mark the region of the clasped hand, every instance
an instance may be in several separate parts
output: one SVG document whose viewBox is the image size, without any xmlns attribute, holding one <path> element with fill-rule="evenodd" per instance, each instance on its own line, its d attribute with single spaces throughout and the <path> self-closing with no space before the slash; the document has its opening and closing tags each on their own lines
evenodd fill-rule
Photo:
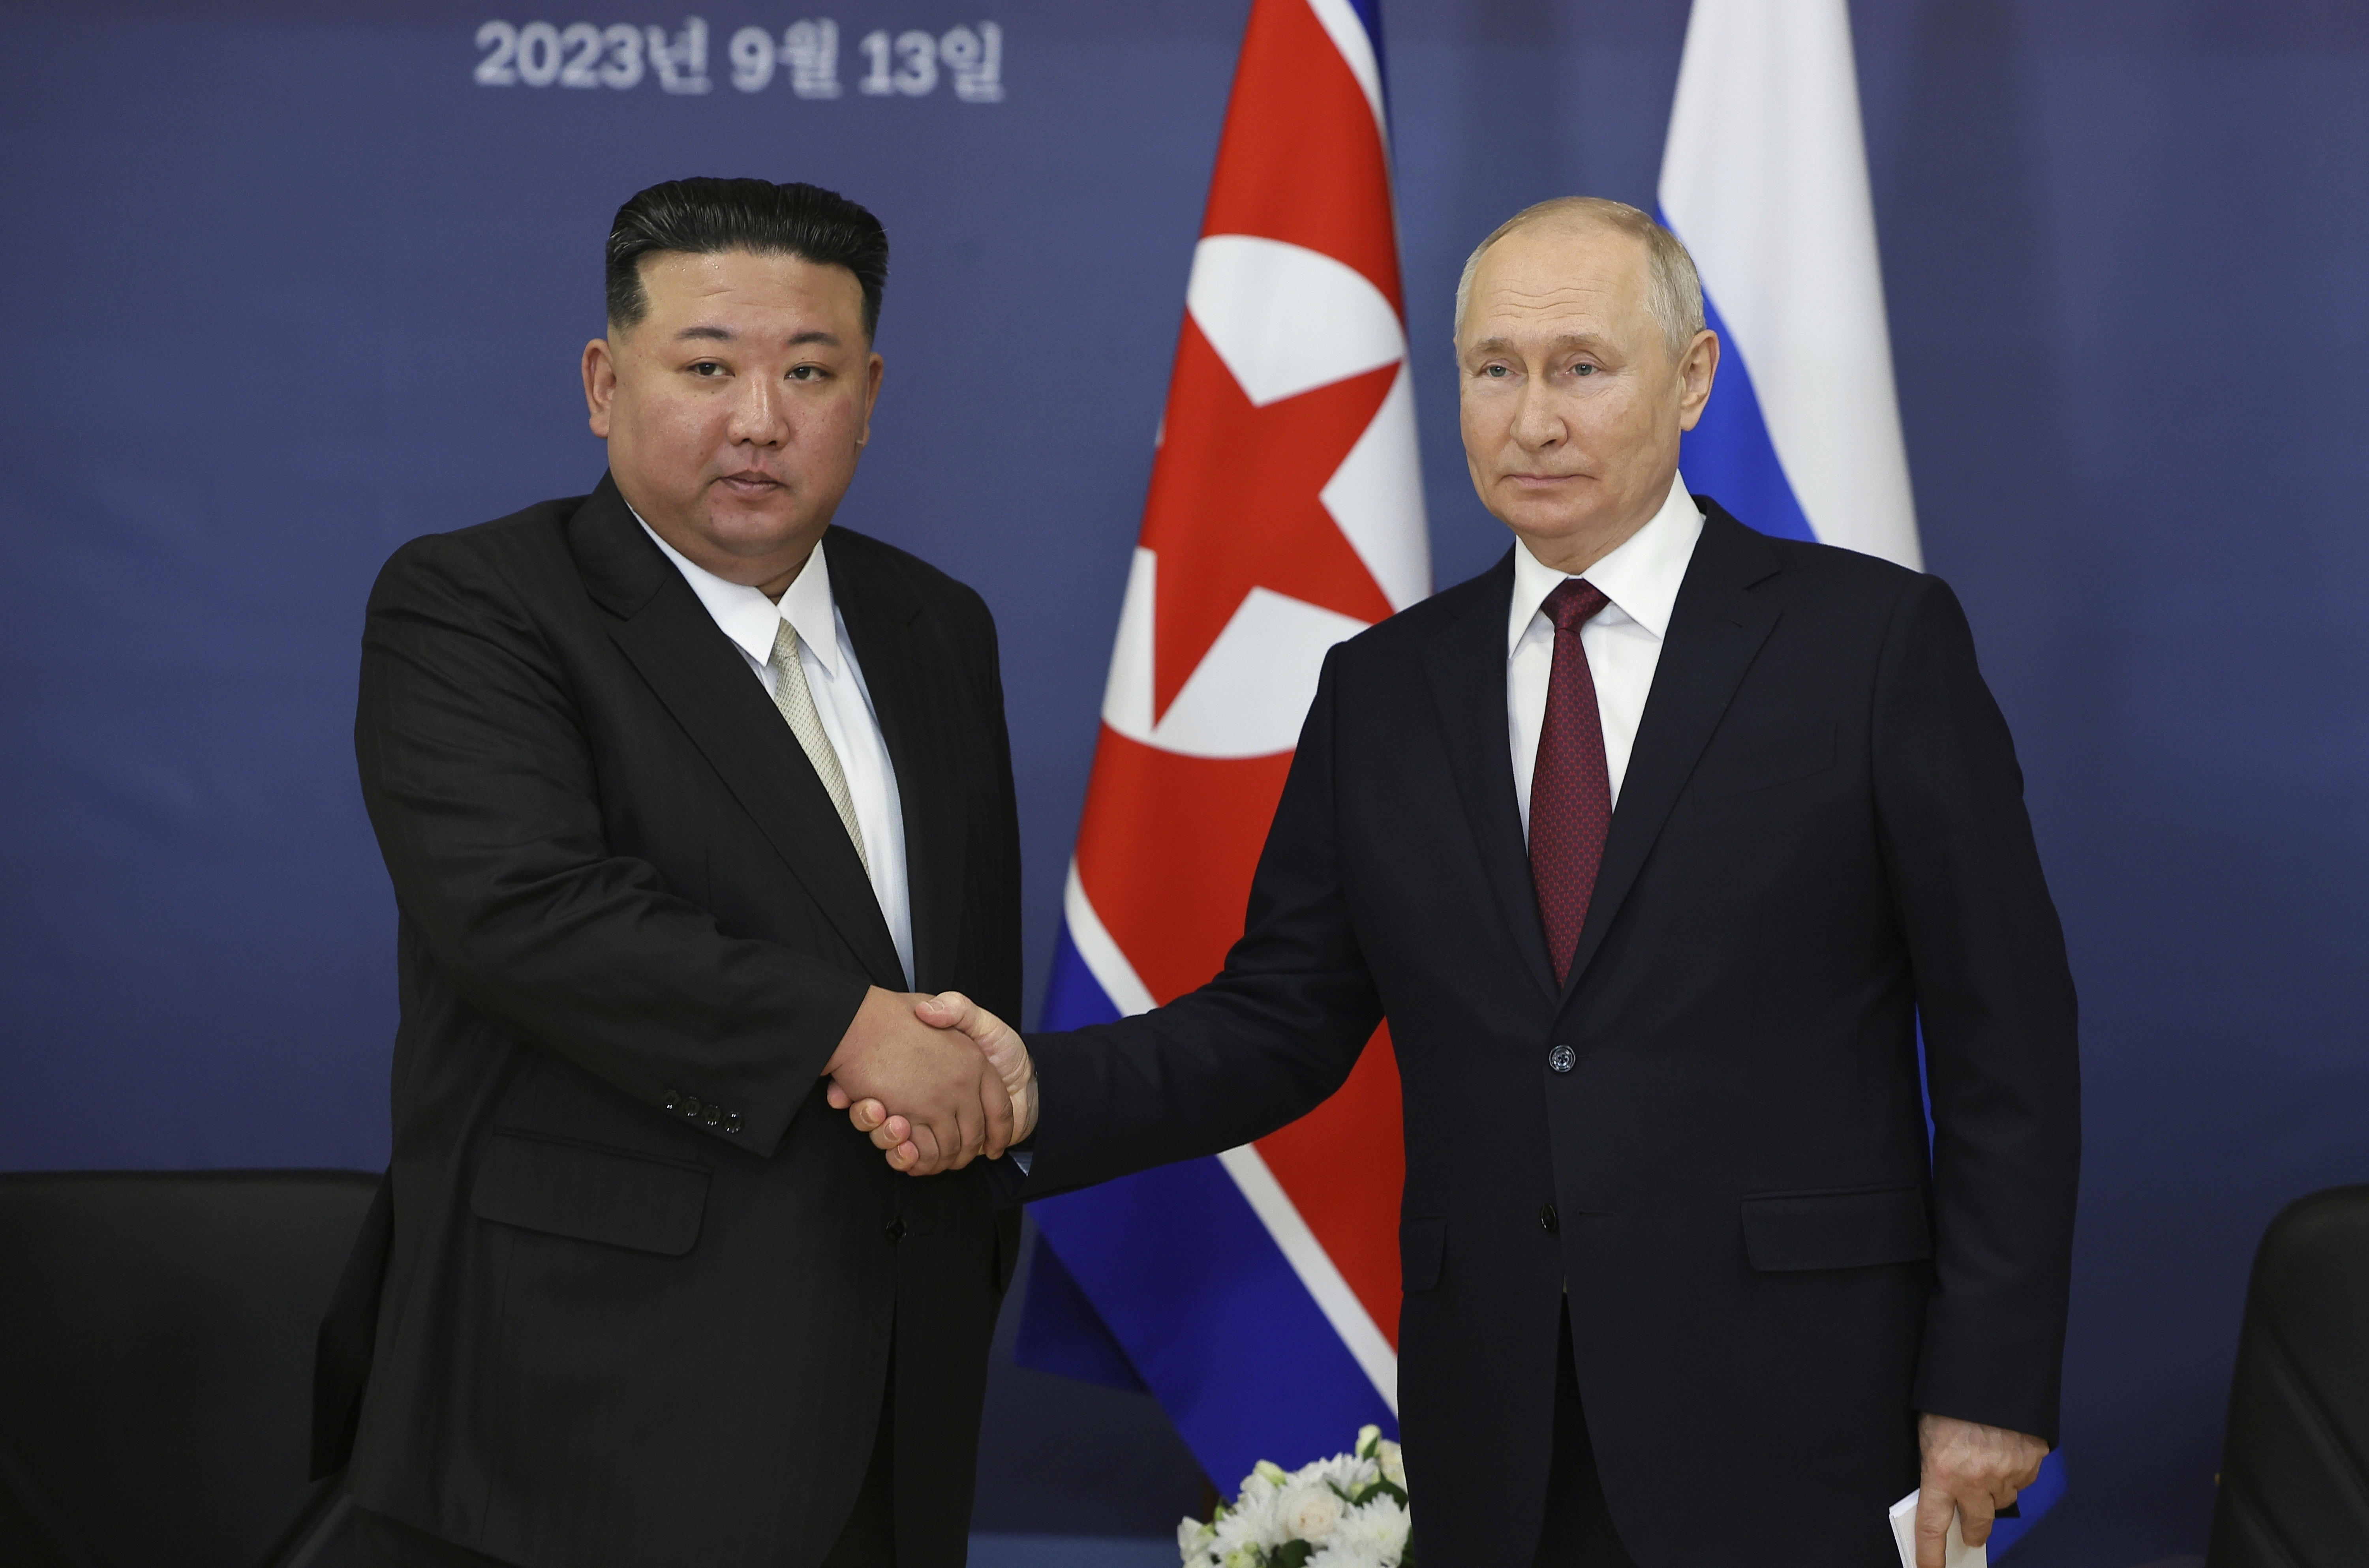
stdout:
<svg viewBox="0 0 2369 1568">
<path fill-rule="evenodd" d="M 919 1176 L 960 1168 L 981 1155 L 992 1160 L 1033 1133 L 1036 1119 L 1036 1090 L 1032 1063 L 1017 1032 L 956 991 L 929 997 L 872 989 L 827 1067 L 827 1100 L 885 1152 L 892 1168 Z"/>
</svg>

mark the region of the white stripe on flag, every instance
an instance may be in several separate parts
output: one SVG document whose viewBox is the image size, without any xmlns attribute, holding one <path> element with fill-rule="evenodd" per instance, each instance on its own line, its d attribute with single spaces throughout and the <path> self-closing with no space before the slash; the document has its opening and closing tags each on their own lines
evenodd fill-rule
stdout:
<svg viewBox="0 0 2369 1568">
<path fill-rule="evenodd" d="M 1385 130 L 1384 145 L 1388 146 L 1379 67 L 1370 35 L 1348 0 L 1308 0 L 1311 9 L 1335 44 L 1371 106 L 1378 126 Z"/>
<path fill-rule="evenodd" d="M 1767 431 L 1796 499 L 1818 540 L 1919 567 L 1921 559 L 1897 406 L 1846 0 L 1693 0 L 1658 189 L 1664 215 L 1692 254 L 1757 392 Z"/>
<path fill-rule="evenodd" d="M 1064 893 L 1064 912 L 1070 938 L 1083 962 L 1113 1005 L 1126 1017 L 1151 1011 L 1155 1003 L 1150 994 L 1101 921 L 1085 893 L 1074 857 L 1069 866 Z"/>
</svg>

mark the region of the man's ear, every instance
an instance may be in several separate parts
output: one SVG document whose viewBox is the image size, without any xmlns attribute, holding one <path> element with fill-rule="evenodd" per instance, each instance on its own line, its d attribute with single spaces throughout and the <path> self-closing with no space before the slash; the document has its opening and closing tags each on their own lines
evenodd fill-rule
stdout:
<svg viewBox="0 0 2369 1568">
<path fill-rule="evenodd" d="M 1698 332 L 1682 359 L 1679 369 L 1680 397 L 1679 422 L 1682 432 L 1696 428 L 1711 392 L 1720 358 L 1721 344 L 1716 333 L 1706 328 Z"/>
<path fill-rule="evenodd" d="M 867 381 L 862 421 L 855 444 L 860 448 L 868 442 L 870 418 L 877 398 L 885 372 L 885 361 L 877 352 L 869 354 L 866 372 Z"/>
<path fill-rule="evenodd" d="M 606 441 L 610 435 L 611 413 L 616 388 L 616 362 L 612 346 L 606 338 L 596 338 L 589 341 L 583 351 L 581 368 L 590 429 L 597 438 Z"/>
</svg>

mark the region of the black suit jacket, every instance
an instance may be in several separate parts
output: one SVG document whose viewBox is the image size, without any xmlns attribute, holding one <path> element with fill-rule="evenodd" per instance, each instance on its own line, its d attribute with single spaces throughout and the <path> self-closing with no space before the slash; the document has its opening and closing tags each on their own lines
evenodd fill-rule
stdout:
<svg viewBox="0 0 2369 1568">
<path fill-rule="evenodd" d="M 369 603 L 356 738 L 364 795 L 397 894 L 402 1017 L 394 1062 L 393 1237 L 350 1482 L 357 1502 L 466 1546 L 535 1568 L 793 1568 L 819 1562 L 838 1535 L 869 1458 L 893 1355 L 900 1562 L 955 1565 L 964 1553 L 988 1345 L 1018 1233 L 994 1208 L 983 1166 L 921 1182 L 898 1176 L 825 1101 L 818 1075 L 870 985 L 904 990 L 898 959 L 869 884 L 822 784 L 758 681 L 605 477 L 596 493 L 405 545 L 383 569 Z M 837 528 L 828 541 L 833 591 L 867 681 L 902 796 L 918 985 L 1019 1000 L 1017 830 L 992 620 L 978 595 L 906 553 Z"/>
<path fill-rule="evenodd" d="M 2075 1003 L 2059 928 L 2037 861 L 2008 731 L 1980 678 L 1963 612 L 1940 581 L 1842 550 L 1761 537 L 1704 500 L 1708 519 L 1677 601 L 1568 985 L 1554 985 L 1530 881 L 1511 773 L 1505 689 L 1512 560 L 1361 634 L 1329 657 L 1253 887 L 1244 936 L 1208 987 L 1139 1018 L 1031 1041 L 1043 1083 L 1030 1197 L 1248 1141 L 1308 1111 L 1341 1083 L 1379 1018 L 1388 1014 L 1405 1092 L 1401 1410 L 1425 1568 L 1529 1562 L 1543 1514 L 1560 1317 L 1567 1286 L 1578 1377 L 1608 1500 L 1626 1545 L 1646 1568 L 1756 1561 L 1824 1568 L 1896 1562 L 1883 1511 L 1917 1482 L 1912 1413 L 1939 1412 L 2054 1438 L 2077 1158 Z M 1921 1017 L 1935 1129 L 1929 1160 L 1916 1039 Z"/>
</svg>

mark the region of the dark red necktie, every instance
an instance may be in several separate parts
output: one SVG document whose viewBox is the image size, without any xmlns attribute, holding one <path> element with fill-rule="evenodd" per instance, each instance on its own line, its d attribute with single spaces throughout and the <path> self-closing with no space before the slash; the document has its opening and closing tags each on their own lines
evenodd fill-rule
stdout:
<svg viewBox="0 0 2369 1568">
<path fill-rule="evenodd" d="M 1528 850 L 1538 905 L 1558 986 L 1566 981 L 1592 897 L 1611 818 L 1611 802 L 1599 707 L 1591 671 L 1581 640 L 1581 627 L 1608 603 L 1607 596 L 1583 579 L 1567 579 L 1546 597 L 1542 609 L 1555 627 L 1552 670 L 1535 762 L 1530 798 Z"/>
</svg>

